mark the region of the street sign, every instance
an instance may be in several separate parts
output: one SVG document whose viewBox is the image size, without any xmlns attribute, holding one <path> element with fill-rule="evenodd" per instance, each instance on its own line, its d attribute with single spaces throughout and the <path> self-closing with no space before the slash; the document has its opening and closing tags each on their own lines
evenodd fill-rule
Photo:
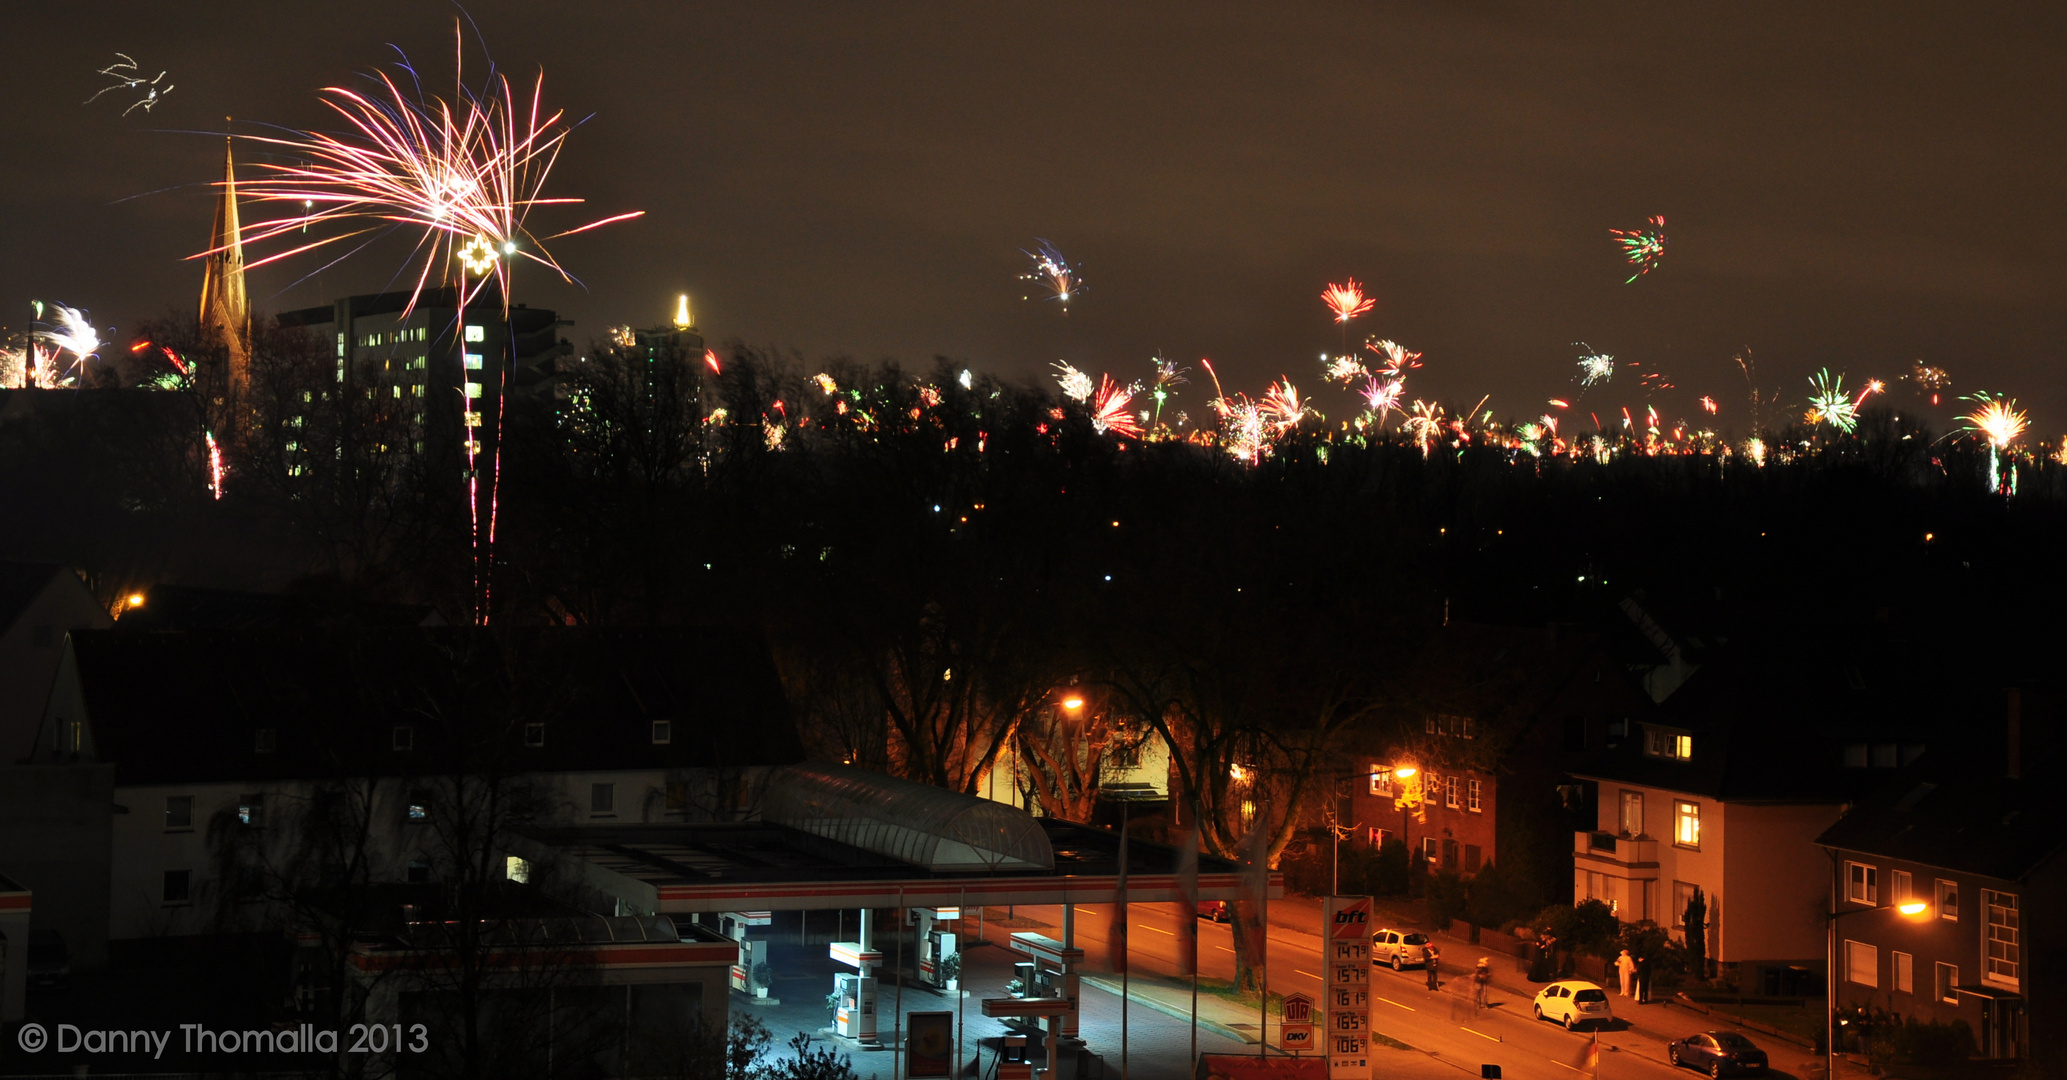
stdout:
<svg viewBox="0 0 2067 1080">
<path fill-rule="evenodd" d="M 1323 1036 L 1330 1080 L 1372 1080 L 1369 1033 L 1370 897 L 1330 896 L 1324 905 L 1325 1025 Z"/>
<path fill-rule="evenodd" d="M 1297 992 L 1285 995 L 1280 1028 L 1280 1049 L 1288 1053 L 1306 1052 L 1315 1049 L 1313 1022 L 1313 997 Z"/>
</svg>

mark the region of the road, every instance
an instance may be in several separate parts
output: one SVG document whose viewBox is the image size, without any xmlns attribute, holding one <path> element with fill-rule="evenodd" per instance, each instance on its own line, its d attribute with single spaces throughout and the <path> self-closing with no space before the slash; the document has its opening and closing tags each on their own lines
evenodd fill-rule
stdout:
<svg viewBox="0 0 2067 1080">
<path fill-rule="evenodd" d="M 1442 991 L 1427 991 L 1424 972 L 1414 967 L 1400 972 L 1374 967 L 1371 982 L 1373 1031 L 1426 1052 L 1477 1076 L 1480 1064 L 1500 1064 L 1507 1080 L 1573 1080 L 1581 1074 L 1592 1032 L 1571 1033 L 1531 1016 L 1530 999 L 1494 989 L 1490 1007 L 1474 1010 L 1462 971 L 1477 957 L 1447 957 Z M 1128 956 L 1136 973 L 1180 975 L 1181 926 L 1186 917 L 1170 905 L 1134 905 L 1130 910 Z M 1277 993 L 1304 992 L 1319 1000 L 1322 983 L 1319 935 L 1275 925 L 1270 927 L 1267 984 Z M 1601 1032 L 1600 1077 L 1655 1080 L 1696 1075 L 1667 1065 L 1661 1042 L 1620 1026 Z M 1110 907 L 1077 906 L 1074 939 L 1086 953 L 1086 971 L 1111 971 L 1107 946 L 1112 917 Z M 1234 968 L 1230 926 L 1198 922 L 1201 975 L 1232 980 Z M 1022 906 L 1019 912 L 1057 927 L 1044 933 L 1059 937 L 1063 917 L 1059 906 Z"/>
</svg>

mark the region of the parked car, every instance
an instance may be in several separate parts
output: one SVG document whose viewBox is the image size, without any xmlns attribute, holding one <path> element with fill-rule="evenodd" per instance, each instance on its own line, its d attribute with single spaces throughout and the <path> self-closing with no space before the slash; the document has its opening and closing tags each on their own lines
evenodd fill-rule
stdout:
<svg viewBox="0 0 2067 1080">
<path fill-rule="evenodd" d="M 1389 964 L 1396 972 L 1409 965 L 1425 965 L 1430 958 L 1432 950 L 1430 938 L 1425 933 L 1382 929 L 1372 934 L 1372 964 Z"/>
<path fill-rule="evenodd" d="M 59 986 L 68 979 L 70 972 L 68 947 L 59 931 L 46 929 L 32 932 L 26 948 L 26 963 L 28 983 L 40 986 Z"/>
<path fill-rule="evenodd" d="M 1736 1074 L 1763 1073 L 1768 1066 L 1768 1054 L 1742 1034 L 1732 1031 L 1711 1031 L 1686 1037 L 1667 1044 L 1668 1061 L 1677 1066 L 1685 1065 L 1706 1071 L 1712 1077 Z"/>
<path fill-rule="evenodd" d="M 1233 914 L 1231 906 L 1225 901 L 1199 901 L 1196 906 L 1196 916 L 1217 923 L 1226 923 L 1232 920 Z"/>
<path fill-rule="evenodd" d="M 1599 985 L 1584 980 L 1562 980 L 1545 986 L 1535 997 L 1533 1009 L 1536 1019 L 1547 1019 L 1561 1023 L 1569 1030 L 1576 1030 L 1581 1023 L 1603 1024 L 1613 1019 L 1607 994 Z"/>
</svg>

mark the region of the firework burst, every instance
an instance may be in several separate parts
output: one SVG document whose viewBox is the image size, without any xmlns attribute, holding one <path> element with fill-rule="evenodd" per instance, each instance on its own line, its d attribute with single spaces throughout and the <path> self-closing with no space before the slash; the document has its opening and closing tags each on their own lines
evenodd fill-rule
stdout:
<svg viewBox="0 0 2067 1080">
<path fill-rule="evenodd" d="M 1036 238 L 1037 250 L 1021 252 L 1031 260 L 1030 268 L 1020 276 L 1020 280 L 1036 283 L 1047 292 L 1047 299 L 1058 302 L 1065 309 L 1075 294 L 1081 292 L 1084 286 L 1082 280 L 1055 246 L 1046 238 Z"/>
<path fill-rule="evenodd" d="M 1856 429 L 1860 408 L 1869 396 L 1884 389 L 1879 380 L 1870 380 L 1854 399 L 1843 389 L 1843 375 L 1832 376 L 1826 368 L 1810 380 L 1814 392 L 1809 400 L 1810 407 L 1805 417 L 1809 424 L 1827 423 L 1840 432 L 1850 434 Z"/>
<path fill-rule="evenodd" d="M 506 78 L 494 77 L 478 92 L 467 88 L 457 59 L 452 99 L 425 95 L 405 62 L 409 91 L 387 71 L 371 76 L 376 88 L 371 95 L 338 86 L 322 89 L 322 101 L 344 122 L 339 134 L 317 132 L 240 136 L 288 163 L 260 162 L 257 175 L 240 182 L 239 194 L 255 202 L 288 204 L 296 212 L 247 226 L 241 239 L 259 247 L 295 233 L 291 246 L 248 263 L 251 268 L 338 243 L 401 229 L 415 237 L 411 309 L 433 278 L 469 281 L 454 261 L 464 250 L 475 279 L 462 300 L 469 303 L 493 276 L 506 309 L 511 261 L 522 257 L 572 281 L 545 242 L 642 215 L 642 210 L 613 215 L 547 236 L 536 235 L 526 221 L 538 206 L 581 204 L 581 198 L 543 196 L 544 186 L 571 130 L 562 113 L 543 111 L 542 74 L 523 98 Z M 317 240 L 300 239 L 313 225 L 320 230 Z"/>
<path fill-rule="evenodd" d="M 1333 315 L 1334 321 L 1345 324 L 1354 318 L 1365 314 L 1375 305 L 1375 301 L 1366 297 L 1359 282 L 1352 277 L 1342 284 L 1330 283 L 1320 296 Z"/>
<path fill-rule="evenodd" d="M 1137 383 L 1124 386 L 1116 382 L 1108 375 L 1101 375 L 1100 384 L 1090 402 L 1092 425 L 1100 433 L 1110 433 L 1139 438 L 1142 432 L 1141 423 L 1129 410 L 1131 399 L 1140 392 L 1141 386 Z"/>
<path fill-rule="evenodd" d="M 1662 215 L 1649 217 L 1643 226 L 1631 230 L 1609 229 L 1610 233 L 1622 249 L 1626 260 L 1638 269 L 1624 284 L 1632 283 L 1649 272 L 1663 255 L 1668 239 L 1664 232 L 1665 220 Z"/>
<path fill-rule="evenodd" d="M 1615 368 L 1615 361 L 1612 355 L 1595 349 L 1584 342 L 1572 343 L 1583 350 L 1576 362 L 1579 369 L 1578 380 L 1583 387 L 1588 388 L 1612 380 Z"/>
<path fill-rule="evenodd" d="M 1964 430 L 1975 433 L 1996 451 L 2006 450 L 2028 427 L 2027 414 L 2017 409 L 2015 401 L 2001 396 L 1982 393 L 1962 398 L 1980 405 L 1974 412 L 1960 416 Z"/>
<path fill-rule="evenodd" d="M 1058 371 L 1057 380 L 1065 396 L 1075 401 L 1086 402 L 1094 392 L 1094 385 L 1089 375 L 1064 361 L 1057 361 L 1055 365 Z"/>
<path fill-rule="evenodd" d="M 1296 428 L 1299 423 L 1309 415 L 1319 418 L 1320 414 L 1312 410 L 1289 379 L 1281 376 L 1281 381 L 1272 383 L 1265 395 L 1258 403 L 1258 407 L 1271 429 L 1274 436 L 1281 437 Z"/>
</svg>

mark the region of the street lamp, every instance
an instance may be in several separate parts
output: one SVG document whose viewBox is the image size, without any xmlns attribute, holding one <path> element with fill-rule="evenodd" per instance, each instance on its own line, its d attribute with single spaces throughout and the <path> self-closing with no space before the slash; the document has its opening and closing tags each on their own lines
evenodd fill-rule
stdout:
<svg viewBox="0 0 2067 1080">
<path fill-rule="evenodd" d="M 1927 915 L 1931 905 L 1921 900 L 1910 900 L 1888 907 L 1867 907 L 1830 912 L 1826 918 L 1826 1065 L 1825 1080 L 1834 1078 L 1837 971 L 1837 923 L 1843 917 L 1862 913 L 1891 911 L 1913 920 Z"/>
</svg>

